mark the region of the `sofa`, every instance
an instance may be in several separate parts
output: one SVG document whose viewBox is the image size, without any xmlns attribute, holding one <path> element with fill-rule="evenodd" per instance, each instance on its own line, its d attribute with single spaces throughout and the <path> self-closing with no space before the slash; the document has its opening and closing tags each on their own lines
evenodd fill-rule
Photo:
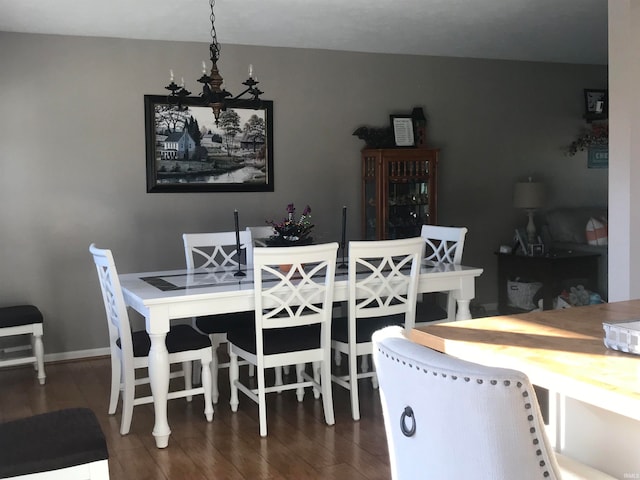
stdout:
<svg viewBox="0 0 640 480">
<path fill-rule="evenodd" d="M 543 241 L 548 249 L 556 249 L 586 252 L 595 252 L 600 254 L 598 262 L 598 292 L 605 302 L 608 297 L 608 249 L 606 232 L 607 228 L 608 208 L 604 206 L 590 206 L 588 207 L 560 207 L 549 209 L 541 213 L 539 217 Z"/>
</svg>

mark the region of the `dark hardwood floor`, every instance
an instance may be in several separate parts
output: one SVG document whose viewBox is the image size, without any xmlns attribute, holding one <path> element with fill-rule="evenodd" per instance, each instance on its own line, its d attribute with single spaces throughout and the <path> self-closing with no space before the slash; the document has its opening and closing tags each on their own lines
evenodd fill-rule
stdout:
<svg viewBox="0 0 640 480">
<path fill-rule="evenodd" d="M 191 404 L 180 398 L 169 402 L 168 413 L 172 434 L 167 449 L 157 449 L 151 434 L 154 418 L 152 405 L 135 406 L 130 435 L 119 435 L 120 408 L 114 417 L 107 414 L 110 372 L 109 358 L 99 358 L 46 364 L 46 385 L 40 387 L 31 367 L 0 369 L 0 420 L 4 421 L 59 409 L 80 406 L 89 407 L 96 413 L 106 437 L 109 451 L 110 478 L 114 480 L 145 479 L 215 479 L 219 480 L 296 479 L 341 479 L 358 480 L 391 478 L 380 400 L 378 391 L 373 389 L 369 381 L 360 381 L 361 420 L 355 423 L 351 417 L 348 390 L 333 385 L 336 425 L 325 425 L 321 400 L 315 400 L 308 389 L 302 404 L 297 402 L 294 391 L 267 395 L 268 438 L 259 437 L 257 405 L 240 393 L 240 405 L 237 413 L 232 413 L 228 404 L 229 393 L 227 370 L 220 371 L 221 396 L 215 410 L 213 422 L 207 424 L 203 411 L 202 396 L 195 397 Z"/>
</svg>

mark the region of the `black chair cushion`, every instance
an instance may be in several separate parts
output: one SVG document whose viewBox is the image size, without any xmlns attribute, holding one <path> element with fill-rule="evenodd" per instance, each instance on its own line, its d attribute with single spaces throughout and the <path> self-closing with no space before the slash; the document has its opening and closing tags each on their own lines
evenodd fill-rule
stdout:
<svg viewBox="0 0 640 480">
<path fill-rule="evenodd" d="M 265 355 L 315 349 L 320 347 L 320 338 L 321 330 L 320 325 L 316 325 L 264 330 L 264 336 L 263 351 Z M 235 330 L 228 332 L 227 337 L 228 342 L 233 344 L 248 352 L 256 354 L 256 337 L 255 328 L 242 330 Z"/>
<path fill-rule="evenodd" d="M 174 325 L 167 334 L 165 342 L 169 353 L 174 353 L 211 347 L 211 343 L 208 336 L 200 334 L 192 327 L 188 325 Z M 132 335 L 133 351 L 134 357 L 141 357 L 148 356 L 151 344 L 149 336 L 146 331 L 134 331 Z M 120 338 L 116 342 L 120 348 Z"/>
<path fill-rule="evenodd" d="M 4 307 L 0 308 L 0 328 L 20 326 L 38 323 L 43 323 L 43 317 L 38 308 L 32 305 L 20 305 L 16 306 Z"/>
<path fill-rule="evenodd" d="M 358 319 L 356 325 L 356 343 L 364 343 L 371 342 L 371 337 L 374 332 L 387 326 L 395 325 L 404 326 L 404 314 L 381 317 Z M 348 317 L 339 317 L 332 320 L 332 339 L 344 343 L 348 343 Z"/>
<path fill-rule="evenodd" d="M 108 453 L 104 435 L 93 411 L 86 408 L 71 408 L 37 415 L 0 424 L 0 478 L 10 477 L 59 469 L 107 459 Z"/>
<path fill-rule="evenodd" d="M 436 303 L 432 301 L 427 300 L 425 301 L 417 303 L 416 316 L 415 323 L 422 322 L 427 322 L 446 319 L 448 316 L 447 310 L 443 308 Z"/>
<path fill-rule="evenodd" d="M 255 319 L 254 311 L 248 311 L 246 312 L 238 312 L 226 314 L 212 315 L 204 316 L 196 318 L 196 325 L 199 330 L 207 334 L 226 333 L 235 329 L 250 329 L 254 327 Z"/>
</svg>

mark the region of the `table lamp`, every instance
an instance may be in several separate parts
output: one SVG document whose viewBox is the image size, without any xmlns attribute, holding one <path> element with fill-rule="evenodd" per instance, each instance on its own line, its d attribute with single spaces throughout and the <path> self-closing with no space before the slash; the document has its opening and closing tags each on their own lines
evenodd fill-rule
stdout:
<svg viewBox="0 0 640 480">
<path fill-rule="evenodd" d="M 524 209 L 528 216 L 527 233 L 529 244 L 537 243 L 536 230 L 533 218 L 535 210 L 544 205 L 544 185 L 541 183 L 533 182 L 531 176 L 527 182 L 519 182 L 515 184 L 513 202 L 514 207 Z"/>
</svg>

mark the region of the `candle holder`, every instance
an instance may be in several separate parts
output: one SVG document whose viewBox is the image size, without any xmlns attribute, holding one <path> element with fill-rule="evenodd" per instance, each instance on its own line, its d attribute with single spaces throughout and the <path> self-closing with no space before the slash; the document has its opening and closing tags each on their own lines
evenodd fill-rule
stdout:
<svg viewBox="0 0 640 480">
<path fill-rule="evenodd" d="M 236 277 L 243 277 L 247 274 L 241 270 L 241 256 L 240 239 L 239 230 L 238 211 L 235 209 L 234 214 L 235 231 L 236 239 L 236 250 L 238 270 L 234 275 Z"/>
<path fill-rule="evenodd" d="M 340 247 L 342 251 L 342 260 L 340 264 L 339 264 L 337 268 L 342 269 L 348 268 L 345 262 L 346 240 L 346 225 L 347 207 L 343 205 L 342 214 L 342 230 Z"/>
</svg>

